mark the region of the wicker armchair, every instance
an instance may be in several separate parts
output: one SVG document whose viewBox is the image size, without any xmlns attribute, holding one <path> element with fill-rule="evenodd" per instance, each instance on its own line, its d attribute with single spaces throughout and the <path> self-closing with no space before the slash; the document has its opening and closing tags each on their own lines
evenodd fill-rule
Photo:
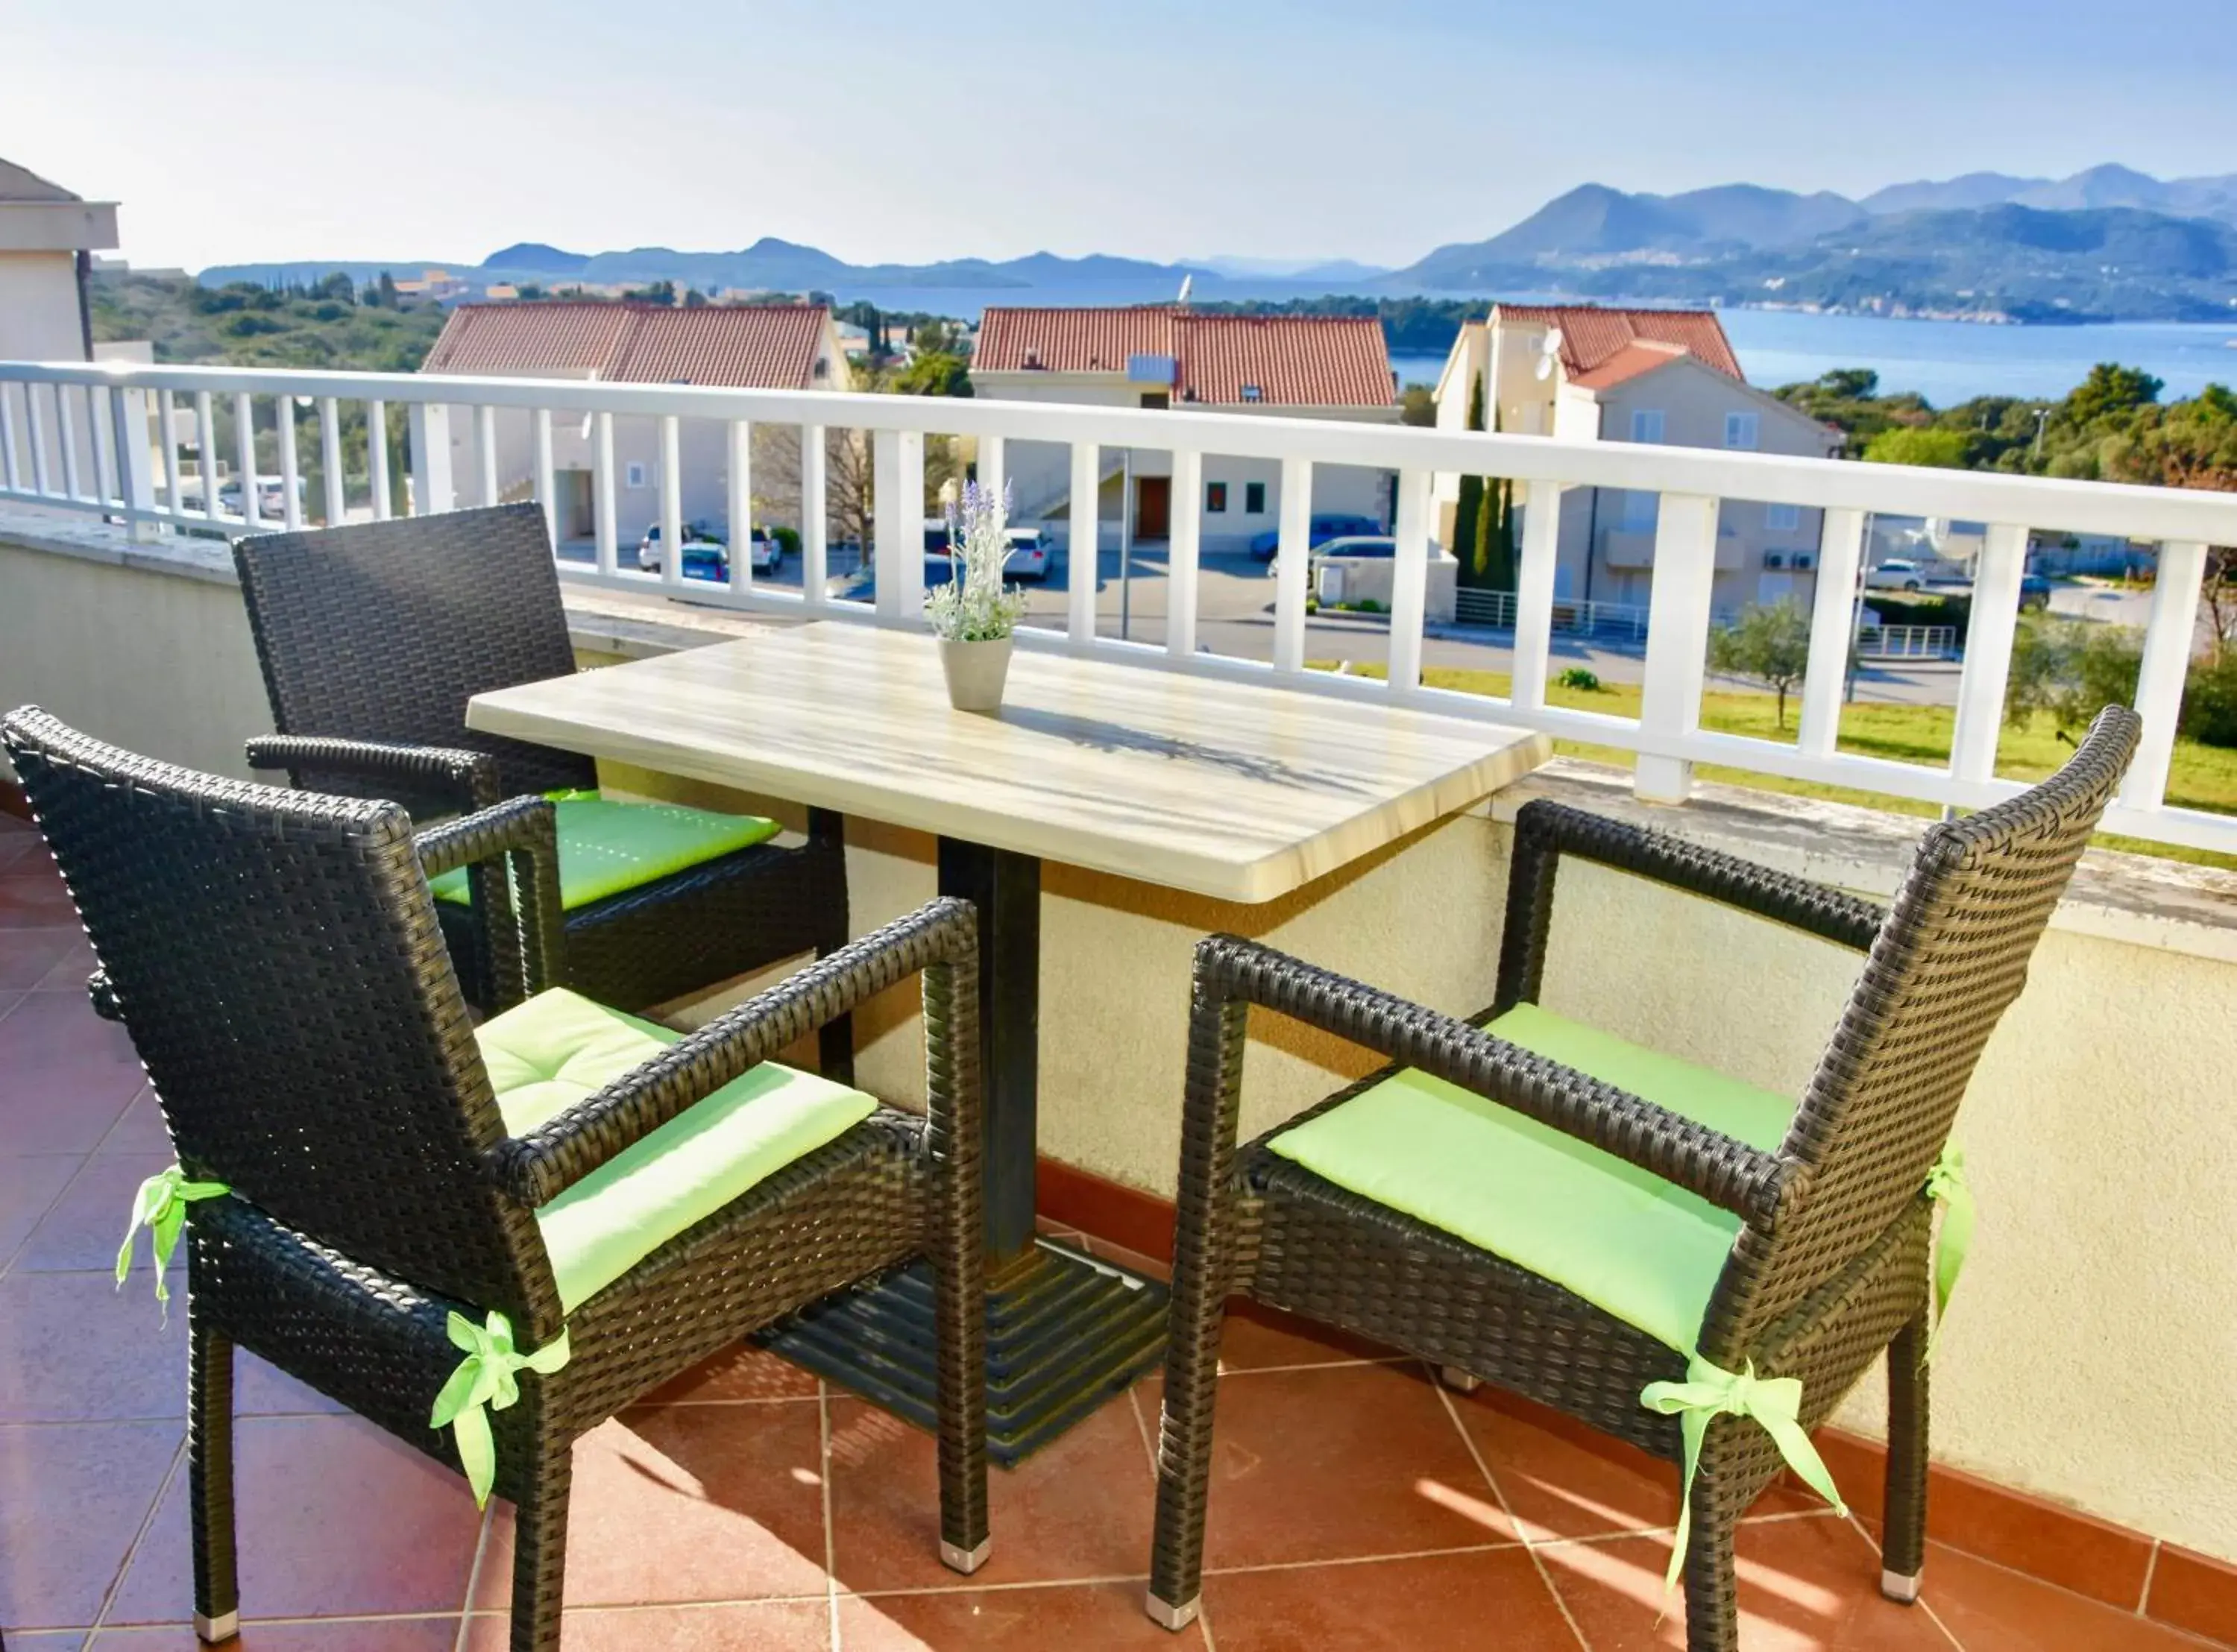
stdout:
<svg viewBox="0 0 2237 1652">
<path fill-rule="evenodd" d="M 544 987 L 559 940 L 551 804 L 524 797 L 419 835 L 399 806 L 219 780 L 119 752 L 29 708 L 0 719 L 0 736 L 81 912 L 99 961 L 98 993 L 131 1031 L 180 1155 L 168 1231 L 142 1197 L 160 1246 L 186 1237 L 194 1612 L 203 1641 L 225 1639 L 238 1626 L 231 1459 L 231 1349 L 241 1345 L 518 1505 L 511 1645 L 546 1652 L 558 1642 L 571 1441 L 696 1362 L 820 1296 L 917 1256 L 935 1279 L 941 1557 L 967 1572 L 987 1554 L 976 925 L 968 904 L 942 899 L 824 958 L 686 1038 Z M 928 1042 L 928 1113 L 905 1113 L 768 1058 L 868 997 L 921 972 Z M 521 1003 L 476 1028 L 447 956 L 426 879 L 454 866 L 496 860 L 505 997 Z M 644 1201 L 650 1163 L 687 1182 L 736 1144 L 722 1121 L 766 1132 L 769 1096 L 798 1096 L 822 1138 L 794 1136 L 685 1213 Z M 502 1026 L 553 1009 L 598 1017 L 605 1068 L 556 1066 L 501 1083 Z M 563 1206 L 580 1215 L 619 1190 L 592 1250 L 553 1224 Z M 516 1100 L 531 1090 L 538 1106 L 517 1129 Z"/>
<path fill-rule="evenodd" d="M 490 806 L 504 796 L 589 791 L 598 784 L 591 758 L 468 730 L 465 702 L 477 693 L 567 675 L 577 669 L 544 521 L 538 506 L 520 504 L 241 539 L 234 551 L 278 735 L 248 742 L 253 767 L 287 769 L 296 785 L 329 793 L 399 800 L 421 819 Z M 848 913 L 841 818 L 820 810 L 811 817 L 809 842 L 795 850 L 757 843 L 575 905 L 565 914 L 572 983 L 591 998 L 637 1011 L 804 952 L 827 953 L 847 939 Z M 444 900 L 438 908 L 471 1003 L 483 1004 L 491 988 L 463 903 Z M 851 1073 L 851 1026 L 841 1017 L 822 1033 L 822 1070 L 842 1081 Z M 563 859 L 571 864 L 569 804 L 562 803 Z"/>
<path fill-rule="evenodd" d="M 2132 712 L 2108 708 L 2060 773 L 2009 802 L 1927 830 L 1904 884 L 1888 909 L 1666 837 L 1541 800 L 1518 813 L 1495 1006 L 1475 1024 L 1445 1017 L 1234 937 L 1209 938 L 1197 950 L 1149 1613 L 1170 1629 L 1189 1622 L 1198 1601 L 1222 1312 L 1232 1291 L 1361 1333 L 1434 1362 L 1461 1386 L 1488 1379 L 1689 1469 L 1683 1552 L 1690 1647 L 1728 1651 L 1739 1644 L 1733 1524 L 1787 1460 L 1774 1426 L 1813 1464 L 1806 1437 L 1884 1347 L 1890 1354 L 1890 1422 L 1883 1592 L 1915 1599 L 1924 1547 L 1930 1244 L 1950 1124 L 1984 1043 L 2023 984 L 2030 955 L 2133 752 L 2140 724 Z M 1568 854 L 1616 867 L 1859 950 L 1863 973 L 1798 1106 L 1765 1091 L 1748 1102 L 1778 1109 L 1754 1144 L 1510 1040 L 1507 1029 L 1556 1023 L 1536 1007 L 1559 859 Z M 1686 1328 L 1657 1336 L 1534 1268 L 1394 1206 L 1395 1183 L 1369 1198 L 1306 1167 L 1298 1133 L 1364 1098 L 1442 1083 L 1430 1097 L 1507 1132 L 1499 1139 L 1577 1160 L 1710 1227 Z M 1246 1010 L 1255 1004 L 1380 1052 L 1394 1064 L 1237 1149 Z M 1787 1416 L 1713 1403 L 1777 1386 Z M 1497 1150 L 1457 1174 L 1464 1207 L 1473 1175 L 1505 1174 Z M 1558 1201 L 1541 1228 L 1582 1223 Z M 1689 1407 L 1679 1401 L 1705 1383 L 1726 1385 Z M 1614 1045 L 1587 1029 L 1577 1048 Z"/>
</svg>

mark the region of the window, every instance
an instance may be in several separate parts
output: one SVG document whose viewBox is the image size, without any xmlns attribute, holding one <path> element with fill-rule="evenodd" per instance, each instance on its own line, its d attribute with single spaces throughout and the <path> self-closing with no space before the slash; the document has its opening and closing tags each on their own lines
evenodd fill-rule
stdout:
<svg viewBox="0 0 2237 1652">
<path fill-rule="evenodd" d="M 1752 411 L 1728 413 L 1726 418 L 1724 446 L 1729 450 L 1753 451 L 1758 447 L 1759 434 L 1759 415 Z"/>
<path fill-rule="evenodd" d="M 1627 530 L 1640 531 L 1653 530 L 1658 521 L 1659 493 L 1650 490 L 1626 490 L 1622 497 L 1621 526 Z"/>
<path fill-rule="evenodd" d="M 646 467 L 642 462 L 630 462 L 626 464 L 624 486 L 630 489 L 642 489 L 647 485 Z"/>
<path fill-rule="evenodd" d="M 1800 525 L 1800 507 L 1792 504 L 1772 503 L 1765 506 L 1765 524 L 1766 530 L 1775 532 L 1786 532 L 1797 530 Z"/>
<path fill-rule="evenodd" d="M 1251 482 L 1245 484 L 1244 510 L 1246 514 L 1259 515 L 1264 513 L 1266 509 L 1266 484 L 1262 482 Z"/>
<path fill-rule="evenodd" d="M 1665 415 L 1661 410 L 1634 410 L 1631 417 L 1631 440 L 1635 443 L 1660 444 L 1665 440 Z"/>
<path fill-rule="evenodd" d="M 1140 406 L 1145 409 L 1165 409 L 1170 407 L 1171 399 L 1169 392 L 1142 392 L 1140 398 Z"/>
<path fill-rule="evenodd" d="M 1224 513 L 1227 510 L 1228 484 L 1223 481 L 1215 481 L 1206 484 L 1206 510 L 1212 513 Z"/>
<path fill-rule="evenodd" d="M 1247 384 L 1241 386 L 1241 399 L 1246 403 L 1256 403 L 1263 400 L 1263 388 L 1256 384 Z"/>
</svg>

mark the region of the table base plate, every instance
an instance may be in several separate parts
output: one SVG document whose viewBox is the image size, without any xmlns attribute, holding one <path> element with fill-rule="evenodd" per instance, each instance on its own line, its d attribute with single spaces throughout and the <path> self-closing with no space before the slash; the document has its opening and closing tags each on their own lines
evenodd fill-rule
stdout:
<svg viewBox="0 0 2237 1652">
<path fill-rule="evenodd" d="M 1149 1370 L 1163 1357 L 1167 1292 L 1162 1285 L 1042 1239 L 990 1278 L 987 1294 L 988 1452 L 994 1462 L 1007 1468 L 1064 1432 Z M 932 1280 L 928 1266 L 921 1261 L 822 1301 L 760 1334 L 758 1343 L 928 1432 L 934 1427 L 935 1346 Z"/>
</svg>

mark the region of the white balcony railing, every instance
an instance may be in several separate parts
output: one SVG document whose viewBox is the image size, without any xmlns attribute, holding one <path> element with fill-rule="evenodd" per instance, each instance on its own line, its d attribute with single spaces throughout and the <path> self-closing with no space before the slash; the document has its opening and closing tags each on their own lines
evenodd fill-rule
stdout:
<svg viewBox="0 0 2237 1652">
<path fill-rule="evenodd" d="M 1098 635 L 1094 579 L 1071 580 L 1066 627 L 1021 631 L 1025 644 L 1112 655 L 1171 670 L 1272 679 L 1311 693 L 1402 702 L 1634 751 L 1640 795 L 1681 800 L 1698 762 L 1972 808 L 2022 789 L 1994 773 L 2029 530 L 2157 542 L 2161 547 L 2137 701 L 2147 731 L 2108 831 L 2237 853 L 2237 817 L 2168 806 L 2164 796 L 2208 544 L 2237 545 L 2237 496 L 1685 448 L 1182 411 L 849 394 L 363 373 L 0 363 L 0 499 L 103 514 L 152 535 L 171 527 L 234 533 L 302 522 L 297 418 L 275 417 L 278 398 L 316 411 L 324 521 L 345 517 L 342 406 L 356 401 L 379 431 L 393 403 L 407 413 L 412 509 L 432 512 L 501 497 L 491 438 L 499 416 L 529 424 L 536 496 L 556 521 L 552 418 L 583 421 L 591 441 L 595 563 L 560 564 L 566 580 L 781 613 L 901 625 L 921 623 L 923 442 L 930 433 L 977 438 L 981 477 L 999 480 L 1008 441 L 1067 445 L 1075 499 L 1095 497 L 1105 447 L 1171 452 L 1173 501 L 1165 641 L 1155 646 Z M 1431 480 L 1437 471 L 1513 477 L 1535 503 L 1579 485 L 1659 493 L 1639 719 L 1546 704 L 1561 512 L 1526 507 L 1512 619 L 1513 693 L 1504 699 L 1424 686 L 1422 648 Z M 1858 569 L 1868 513 L 1986 522 L 1948 763 L 1930 767 L 1840 752 L 1838 734 Z M 1699 721 L 1721 499 L 1796 505 L 1825 512 L 1798 740 L 1791 745 L 1702 728 Z M 680 431 L 698 420 L 726 426 L 734 534 L 746 513 L 752 426 L 781 425 L 801 431 L 802 585 L 797 592 L 755 581 L 746 556 L 731 556 L 728 585 L 685 584 L 679 556 L 652 576 L 624 568 L 617 554 L 614 419 L 656 420 L 663 543 L 681 536 Z M 1306 668 L 1308 513 L 1315 465 L 1366 466 L 1396 472 L 1397 509 L 1387 681 Z M 1198 649 L 1199 516 L 1191 509 L 1207 453 L 1276 462 L 1280 467 L 1280 526 L 1270 663 Z M 833 427 L 868 431 L 874 457 L 874 604 L 828 596 L 823 431 Z M 162 451 L 188 406 L 207 444 L 218 397 L 232 403 L 237 489 L 187 505 L 175 454 Z M 280 521 L 265 522 L 254 437 L 259 420 L 275 435 Z M 452 476 L 452 418 L 473 420 L 480 476 Z M 366 454 L 373 514 L 391 510 L 386 444 Z"/>
</svg>

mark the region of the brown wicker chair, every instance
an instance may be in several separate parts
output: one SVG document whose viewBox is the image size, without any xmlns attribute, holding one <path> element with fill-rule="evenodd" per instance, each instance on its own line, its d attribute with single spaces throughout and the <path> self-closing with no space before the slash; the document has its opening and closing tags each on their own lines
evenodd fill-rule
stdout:
<svg viewBox="0 0 2237 1652">
<path fill-rule="evenodd" d="M 1537 1000 L 1559 859 L 1574 855 L 1714 899 L 1864 952 L 1858 987 L 1775 1150 L 1764 1150 L 1483 1030 L 1232 937 L 1209 938 L 1197 951 L 1149 1611 L 1170 1629 L 1187 1622 L 1198 1600 L 1224 1300 L 1233 1291 L 1409 1351 L 1457 1380 L 1490 1379 L 1674 1462 L 1686 1457 L 1679 1419 L 1641 1405 L 1648 1384 L 1686 1382 L 1690 1356 L 1529 1268 L 1316 1175 L 1270 1144 L 1410 1069 L 1498 1103 L 1739 1218 L 1699 1326 L 1695 1354 L 1726 1372 L 1800 1380 L 1799 1424 L 1815 1427 L 1884 1348 L 1890 1352 L 1890 1409 L 1883 1588 L 1893 1599 L 1916 1599 L 1924 1543 L 1930 1177 L 1983 1045 L 2025 980 L 2029 957 L 2135 747 L 2138 718 L 2108 708 L 2057 775 L 2003 804 L 1927 830 L 1904 886 L 1888 908 L 1657 834 L 1541 800 L 1519 811 L 1494 1017 Z M 1690 1647 L 1728 1652 L 1739 1643 L 1733 1524 L 1784 1464 L 1773 1436 L 1748 1415 L 1708 1420 L 1690 1491 L 1691 1534 L 1684 1556 Z M 1384 1054 L 1394 1064 L 1237 1150 L 1247 1008 L 1256 1004 Z"/>
<path fill-rule="evenodd" d="M 577 669 L 544 520 L 538 506 L 525 503 L 241 539 L 234 551 L 278 735 L 247 743 L 253 767 L 287 769 L 296 785 L 328 793 L 397 799 L 421 819 L 490 806 L 504 797 L 595 788 L 597 768 L 591 758 L 471 731 L 465 724 L 465 702 L 477 693 L 567 675 Z M 841 818 L 817 810 L 803 847 L 747 846 L 569 910 L 565 915 L 571 980 L 588 997 L 624 1010 L 638 1010 L 803 953 L 827 953 L 847 939 L 848 912 Z M 488 973 L 464 905 L 445 901 L 438 908 L 471 1003 L 485 1001 Z M 822 1033 L 822 1070 L 843 1082 L 852 1071 L 851 1025 L 841 1017 Z"/>
<path fill-rule="evenodd" d="M 191 1511 L 196 1628 L 210 1642 L 237 1626 L 230 1431 L 232 1348 L 243 1346 L 436 1458 L 464 1466 L 453 1434 L 431 1427 L 431 1410 L 460 1362 L 451 1318 L 504 1314 L 521 1349 L 570 1350 L 564 1365 L 520 1373 L 517 1404 L 493 1411 L 494 1489 L 518 1509 L 511 1645 L 546 1652 L 558 1642 L 571 1440 L 703 1359 L 816 1298 L 918 1255 L 932 1263 L 939 1342 L 938 1449 L 942 1558 L 969 1571 L 987 1553 L 976 926 L 968 904 L 943 899 L 837 951 L 513 1135 L 438 927 L 426 878 L 459 865 L 498 860 L 484 915 L 509 998 L 544 986 L 559 938 L 552 806 L 522 798 L 414 836 L 402 807 L 212 778 L 128 754 L 27 708 L 0 721 L 0 737 L 82 914 L 99 964 L 96 999 L 125 1023 L 148 1069 L 186 1175 L 223 1185 L 187 1207 Z M 698 1104 L 851 1005 L 921 972 L 928 1050 L 927 1115 L 857 1106 L 828 1134 L 651 1249 L 627 1246 L 609 1280 L 567 1300 L 541 1208 L 670 1123 L 709 1119 Z"/>
</svg>

